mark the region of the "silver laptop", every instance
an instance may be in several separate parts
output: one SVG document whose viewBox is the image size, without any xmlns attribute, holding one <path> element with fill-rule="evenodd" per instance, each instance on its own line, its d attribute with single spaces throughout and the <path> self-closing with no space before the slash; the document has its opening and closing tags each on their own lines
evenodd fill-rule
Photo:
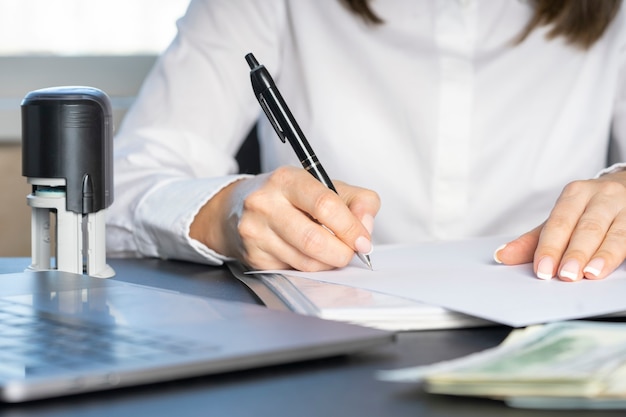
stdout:
<svg viewBox="0 0 626 417">
<path fill-rule="evenodd" d="M 224 372 L 350 353 L 393 340 L 393 333 L 269 309 L 260 306 L 193 296 L 118 281 L 101 279 L 56 271 L 0 274 L 0 399 L 5 402 L 18 402 Z"/>
</svg>

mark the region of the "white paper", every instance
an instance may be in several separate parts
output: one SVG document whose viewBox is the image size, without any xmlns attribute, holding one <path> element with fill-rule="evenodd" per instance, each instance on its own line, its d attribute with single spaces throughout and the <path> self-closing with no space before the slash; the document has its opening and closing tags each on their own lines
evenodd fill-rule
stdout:
<svg viewBox="0 0 626 417">
<path fill-rule="evenodd" d="M 562 320 L 591 317 L 626 311 L 626 272 L 623 266 L 604 280 L 584 280 L 576 282 L 564 282 L 555 278 L 547 282 L 535 277 L 531 264 L 508 266 L 497 264 L 493 259 L 493 251 L 511 237 L 493 237 L 460 241 L 378 246 L 371 256 L 374 271 L 369 270 L 357 261 L 345 268 L 329 271 L 310 273 L 295 271 L 258 271 L 262 272 L 283 273 L 320 281 L 350 286 L 406 298 L 443 307 L 452 310 L 510 326 L 517 327 Z"/>
</svg>

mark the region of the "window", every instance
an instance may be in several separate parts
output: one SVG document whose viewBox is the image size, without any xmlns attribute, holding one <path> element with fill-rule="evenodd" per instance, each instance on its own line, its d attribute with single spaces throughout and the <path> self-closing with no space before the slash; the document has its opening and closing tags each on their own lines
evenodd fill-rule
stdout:
<svg viewBox="0 0 626 417">
<path fill-rule="evenodd" d="M 175 22 L 185 11 L 189 0 L 169 0 L 156 2 L 152 0 L 0 0 L 0 40 L 0 55 L 53 55 L 62 56 L 156 54 L 163 50 L 174 36 L 176 31 Z"/>
<path fill-rule="evenodd" d="M 176 32 L 176 20 L 185 13 L 189 0 L 168 0 L 164 1 L 144 0 L 0 0 L 0 119 L 0 142 L 17 142 L 21 135 L 20 102 L 29 91 L 41 88 L 64 85 L 86 85 L 102 89 L 110 96 L 112 105 L 114 125 L 118 126 L 157 55 L 170 43 Z"/>
</svg>

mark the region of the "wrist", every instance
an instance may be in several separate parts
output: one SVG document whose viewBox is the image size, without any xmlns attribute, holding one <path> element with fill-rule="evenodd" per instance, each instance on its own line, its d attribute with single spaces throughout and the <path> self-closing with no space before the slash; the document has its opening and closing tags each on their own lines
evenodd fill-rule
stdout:
<svg viewBox="0 0 626 417">
<path fill-rule="evenodd" d="M 189 233 L 189 237 L 200 242 L 209 248 L 222 255 L 229 257 L 234 257 L 233 245 L 231 243 L 233 235 L 236 235 L 236 230 L 231 230 L 230 223 L 227 218 L 230 212 L 231 198 L 235 187 L 239 180 L 229 184 L 218 192 L 202 206 L 195 216 L 190 226 Z"/>
</svg>

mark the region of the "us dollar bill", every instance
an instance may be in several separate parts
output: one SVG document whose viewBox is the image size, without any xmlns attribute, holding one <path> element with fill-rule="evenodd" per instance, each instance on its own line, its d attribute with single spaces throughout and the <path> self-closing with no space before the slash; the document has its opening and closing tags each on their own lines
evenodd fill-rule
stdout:
<svg viewBox="0 0 626 417">
<path fill-rule="evenodd" d="M 586 399 L 593 399 L 597 409 L 602 401 L 607 405 L 610 400 L 619 407 L 626 398 L 626 323 L 567 321 L 515 330 L 498 346 L 466 357 L 433 365 L 380 372 L 378 378 L 389 381 L 422 382 L 427 392 L 456 395 L 479 396 L 507 400 L 513 406 L 531 406 L 531 399 L 535 399 L 535 404 L 544 403 L 537 408 L 548 408 L 548 399 L 557 409 L 559 398 L 562 405 L 567 397 L 572 408 L 583 408 L 580 404 Z"/>
</svg>

